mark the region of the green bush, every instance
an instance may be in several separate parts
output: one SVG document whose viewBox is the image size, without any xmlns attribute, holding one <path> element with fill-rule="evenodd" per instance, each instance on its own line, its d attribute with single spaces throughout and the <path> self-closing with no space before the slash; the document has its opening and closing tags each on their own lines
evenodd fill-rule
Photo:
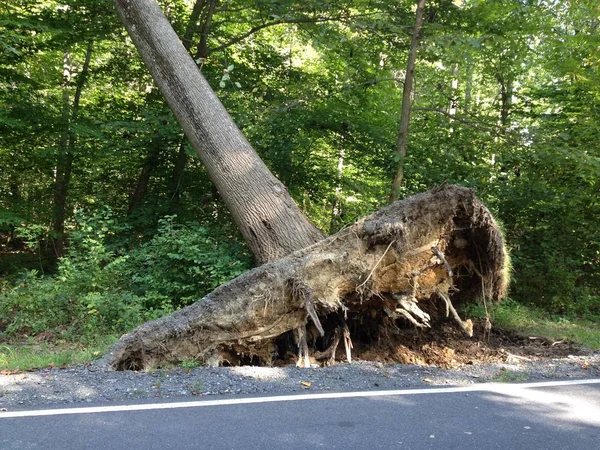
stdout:
<svg viewBox="0 0 600 450">
<path fill-rule="evenodd" d="M 207 229 L 196 225 L 177 225 L 174 215 L 161 220 L 156 235 L 149 241 L 125 254 L 109 249 L 106 243 L 110 229 L 115 230 L 111 210 L 105 209 L 91 215 L 77 214 L 76 228 L 71 235 L 68 255 L 60 260 L 56 276 L 40 277 L 36 271 L 26 272 L 14 287 L 4 286 L 0 294 L 0 332 L 10 336 L 34 336 L 43 332 L 52 336 L 70 339 L 91 339 L 104 334 L 121 334 L 146 321 L 168 313 L 179 307 L 197 300 L 224 282 L 246 271 L 249 259 L 241 246 L 230 242 Z"/>
<path fill-rule="evenodd" d="M 137 294 L 154 300 L 163 299 L 168 300 L 175 308 L 192 303 L 213 290 L 218 286 L 248 270 L 250 266 L 250 258 L 241 246 L 234 241 L 227 242 L 227 236 L 221 236 L 212 229 L 196 225 L 181 225 L 174 222 L 176 216 L 168 216 L 159 221 L 158 231 L 152 239 L 130 253 L 127 270 L 131 278 L 133 291 Z"/>
</svg>

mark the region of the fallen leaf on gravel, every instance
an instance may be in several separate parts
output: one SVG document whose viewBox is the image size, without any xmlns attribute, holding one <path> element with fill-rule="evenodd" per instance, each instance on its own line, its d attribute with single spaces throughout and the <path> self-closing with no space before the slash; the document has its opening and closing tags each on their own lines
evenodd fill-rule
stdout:
<svg viewBox="0 0 600 450">
<path fill-rule="evenodd" d="M 312 382 L 308 381 L 301 381 L 300 383 L 301 385 L 306 387 L 310 387 L 312 386 Z"/>
<path fill-rule="evenodd" d="M 581 367 L 584 369 L 589 369 L 590 367 L 591 366 L 589 361 L 584 361 Z"/>
</svg>

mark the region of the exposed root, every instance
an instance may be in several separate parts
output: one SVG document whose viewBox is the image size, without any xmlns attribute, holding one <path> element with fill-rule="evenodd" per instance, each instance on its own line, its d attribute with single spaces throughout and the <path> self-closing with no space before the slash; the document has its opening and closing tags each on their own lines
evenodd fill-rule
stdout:
<svg viewBox="0 0 600 450">
<path fill-rule="evenodd" d="M 320 336 L 324 336 L 325 333 L 315 308 L 314 302 L 311 296 L 311 292 L 309 287 L 305 284 L 297 280 L 293 280 L 289 282 L 292 293 L 292 295 L 304 302 L 304 307 L 308 315 L 312 320 L 318 331 Z"/>
<path fill-rule="evenodd" d="M 444 265 L 450 277 L 454 276 L 453 275 L 453 272 L 451 267 L 444 255 L 438 248 L 437 246 L 434 246 L 431 248 L 433 252 Z"/>
<path fill-rule="evenodd" d="M 298 345 L 298 357 L 296 365 L 299 367 L 311 368 L 309 351 L 307 339 L 307 335 L 305 326 L 301 326 L 296 329 Z"/>
<path fill-rule="evenodd" d="M 332 365 L 335 361 L 336 351 L 339 345 L 341 337 L 341 327 L 336 327 L 333 331 L 331 338 L 332 342 L 324 351 L 315 351 L 315 360 L 324 362 L 327 365 Z"/>
<path fill-rule="evenodd" d="M 348 328 L 346 323 L 344 322 L 343 326 L 343 330 L 344 344 L 346 354 L 346 358 L 349 363 L 352 362 L 352 354 L 351 349 L 352 351 L 353 347 L 352 341 L 350 336 L 350 332 Z"/>
<path fill-rule="evenodd" d="M 459 326 L 464 333 L 469 337 L 473 337 L 473 322 L 469 319 L 465 321 L 462 320 L 455 309 L 450 300 L 444 293 L 438 291 L 437 295 L 445 301 L 446 307 L 447 315 L 449 310 L 452 316 L 452 317 Z"/>
</svg>

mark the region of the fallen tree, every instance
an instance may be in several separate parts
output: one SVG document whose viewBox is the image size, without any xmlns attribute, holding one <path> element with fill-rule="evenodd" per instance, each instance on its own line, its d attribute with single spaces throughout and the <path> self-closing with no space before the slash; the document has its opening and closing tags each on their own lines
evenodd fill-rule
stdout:
<svg viewBox="0 0 600 450">
<path fill-rule="evenodd" d="M 351 359 L 353 341 L 378 328 L 392 329 L 406 322 L 418 327 L 431 327 L 448 317 L 457 322 L 465 334 L 472 335 L 472 322 L 461 320 L 454 305 L 483 298 L 495 302 L 505 295 L 507 259 L 501 232 L 489 211 L 470 189 L 449 185 L 443 185 L 432 190 L 392 204 L 325 239 L 276 261 L 260 266 L 225 284 L 195 303 L 168 316 L 142 325 L 116 343 L 104 359 L 115 369 L 141 369 L 170 365 L 189 358 L 207 364 L 269 364 L 289 349 L 290 335 L 298 349 L 297 364 L 307 366 L 311 355 L 324 362 L 332 362 L 339 345 L 343 343 L 346 358 Z"/>
</svg>

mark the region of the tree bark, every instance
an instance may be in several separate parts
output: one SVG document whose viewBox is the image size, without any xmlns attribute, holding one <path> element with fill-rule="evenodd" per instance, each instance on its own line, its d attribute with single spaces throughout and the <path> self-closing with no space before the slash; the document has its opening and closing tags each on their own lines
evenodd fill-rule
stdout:
<svg viewBox="0 0 600 450">
<path fill-rule="evenodd" d="M 198 154 L 256 259 L 258 264 L 273 260 L 317 242 L 324 236 L 303 214 L 280 181 L 270 172 L 232 120 L 201 73 L 154 0 L 115 0 L 118 13 L 154 79 L 185 132 L 191 144 Z"/>
<path fill-rule="evenodd" d="M 338 335 L 338 340 L 343 333 L 349 358 L 353 340 L 357 345 L 363 335 L 378 335 L 377 330 L 387 327 L 379 336 L 390 335 L 403 323 L 425 328 L 449 317 L 468 335 L 473 335 L 472 323 L 459 317 L 452 303 L 471 301 L 484 295 L 488 301 L 500 300 L 506 293 L 506 255 L 501 232 L 490 213 L 469 188 L 443 185 L 431 191 L 394 203 L 319 243 L 252 270 L 222 286 L 194 304 L 165 317 L 145 324 L 122 338 L 104 358 L 104 362 L 117 369 L 143 369 L 175 364 L 187 358 L 210 364 L 237 364 L 248 361 L 270 364 L 278 355 L 276 339 L 288 331 L 297 330 L 304 358 L 310 347 L 314 352 L 317 336 Z M 335 348 L 321 352 L 328 358 L 335 354 Z"/>
<path fill-rule="evenodd" d="M 425 6 L 426 0 L 419 0 L 417 7 L 415 25 L 412 36 L 407 64 L 407 68 L 403 88 L 403 93 L 398 137 L 396 149 L 397 164 L 396 173 L 392 183 L 391 192 L 388 201 L 392 202 L 398 199 L 404 176 L 404 163 L 406 155 L 411 109 L 411 101 L 414 79 L 415 62 L 423 21 L 423 11 Z"/>
</svg>

